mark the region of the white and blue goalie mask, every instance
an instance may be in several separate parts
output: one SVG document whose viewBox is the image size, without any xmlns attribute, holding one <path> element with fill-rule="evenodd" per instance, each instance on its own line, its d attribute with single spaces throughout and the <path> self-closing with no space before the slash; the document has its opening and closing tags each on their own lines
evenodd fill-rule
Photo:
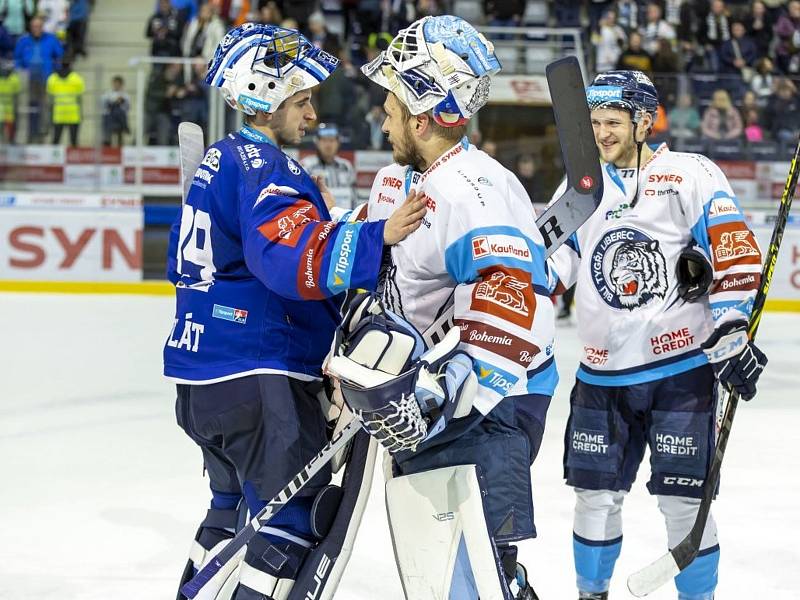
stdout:
<svg viewBox="0 0 800 600">
<path fill-rule="evenodd" d="M 500 71 L 501 65 L 495 55 L 493 44 L 464 19 L 450 15 L 420 19 L 398 33 L 385 51 L 362 68 L 362 72 L 371 80 L 397 96 L 414 116 L 432 110 L 436 123 L 448 127 L 462 125 L 488 101 L 491 85 L 490 77 Z"/>
<path fill-rule="evenodd" d="M 338 67 L 339 59 L 317 48 L 306 38 L 297 31 L 276 26 L 246 23 L 229 31 L 219 44 L 213 58 L 210 62 L 205 81 L 208 85 L 221 88 L 224 97 L 229 106 L 251 116 L 258 112 L 273 113 L 283 101 L 300 91 L 314 87 L 324 81 Z"/>
</svg>

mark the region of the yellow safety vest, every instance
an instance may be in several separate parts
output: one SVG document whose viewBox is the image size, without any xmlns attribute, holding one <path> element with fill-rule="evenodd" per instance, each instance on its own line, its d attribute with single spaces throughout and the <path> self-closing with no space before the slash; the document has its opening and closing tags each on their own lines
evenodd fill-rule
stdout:
<svg viewBox="0 0 800 600">
<path fill-rule="evenodd" d="M 7 123 L 11 123 L 15 122 L 14 97 L 19 94 L 21 90 L 21 86 L 19 78 L 17 74 L 13 72 L 5 77 L 0 77 L 0 122 Z"/>
<path fill-rule="evenodd" d="M 56 73 L 49 75 L 47 82 L 47 92 L 53 99 L 53 110 L 52 115 L 54 124 L 76 124 L 81 122 L 80 105 L 80 97 L 85 89 L 83 78 L 75 72 L 71 72 L 65 79 Z"/>
</svg>

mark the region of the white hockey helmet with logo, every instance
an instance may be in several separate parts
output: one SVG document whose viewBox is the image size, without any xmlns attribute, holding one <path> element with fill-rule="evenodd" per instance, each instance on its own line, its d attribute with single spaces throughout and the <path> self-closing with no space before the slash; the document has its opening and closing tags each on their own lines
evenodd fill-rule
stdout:
<svg viewBox="0 0 800 600">
<path fill-rule="evenodd" d="M 362 68 L 362 72 L 371 80 L 395 94 L 414 116 L 431 110 L 437 123 L 446 127 L 462 125 L 488 101 L 491 83 L 490 77 L 500 71 L 501 66 L 494 53 L 494 45 L 463 18 L 448 15 L 436 17 L 424 17 L 398 33 L 384 52 Z"/>
<path fill-rule="evenodd" d="M 338 67 L 339 59 L 313 46 L 310 41 L 297 31 L 272 25 L 246 23 L 229 31 L 219 44 L 213 58 L 210 62 L 205 81 L 208 85 L 221 88 L 225 100 L 233 108 L 251 116 L 259 112 L 273 113 L 287 98 L 300 91 L 314 87 L 326 79 Z"/>
</svg>

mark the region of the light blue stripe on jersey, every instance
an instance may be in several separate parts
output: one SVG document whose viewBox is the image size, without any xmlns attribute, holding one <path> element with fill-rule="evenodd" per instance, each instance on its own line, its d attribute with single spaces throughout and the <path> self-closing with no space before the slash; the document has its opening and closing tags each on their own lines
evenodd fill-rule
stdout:
<svg viewBox="0 0 800 600">
<path fill-rule="evenodd" d="M 573 551 L 578 587 L 583 592 L 601 593 L 607 591 L 614 567 L 621 551 L 622 537 L 605 541 L 594 541 L 585 539 L 573 533 Z"/>
<path fill-rule="evenodd" d="M 720 555 L 719 544 L 703 550 L 702 549 L 694 561 L 675 577 L 675 584 L 678 591 L 680 600 L 713 600 L 718 580 L 718 570 Z"/>
<path fill-rule="evenodd" d="M 625 370 L 617 375 L 613 370 L 607 374 L 602 371 L 590 370 L 581 363 L 576 374 L 576 378 L 585 383 L 602 386 L 619 386 L 632 385 L 654 381 L 682 373 L 708 363 L 705 353 L 694 349 L 689 355 L 667 363 L 661 362 Z"/>
<path fill-rule="evenodd" d="M 357 223 L 347 223 L 339 228 L 330 257 L 327 281 L 327 286 L 330 291 L 335 293 L 349 289 L 352 271 L 361 224 Z"/>
<path fill-rule="evenodd" d="M 503 396 L 507 395 L 511 389 L 518 381 L 518 377 L 507 372 L 493 365 L 477 359 L 473 359 L 473 369 L 477 376 L 479 384 Z"/>
<path fill-rule="evenodd" d="M 551 357 L 537 369 L 528 373 L 527 393 L 552 396 L 559 381 L 559 376 L 555 361 Z"/>
<path fill-rule="evenodd" d="M 710 246 L 710 241 L 708 235 L 707 226 L 705 220 L 705 215 L 702 215 L 691 229 L 691 232 L 694 239 L 701 247 L 705 252 L 708 257 L 712 256 Z"/>
<path fill-rule="evenodd" d="M 474 281 L 478 278 L 480 269 L 498 265 L 505 266 L 531 273 L 533 283 L 547 290 L 547 279 L 544 269 L 544 253 L 542 248 L 522 233 L 518 228 L 507 226 L 492 226 L 473 229 L 450 245 L 445 251 L 445 264 L 448 272 L 454 280 L 460 283 Z M 498 256 L 490 251 L 483 255 L 476 257 L 474 244 L 482 236 L 492 235 L 504 235 L 524 241 L 530 253 L 530 257 L 526 260 L 509 256 Z"/>
<path fill-rule="evenodd" d="M 618 174 L 616 167 L 611 163 L 606 163 L 606 169 L 609 175 L 612 180 L 622 192 L 626 196 L 626 190 L 624 184 Z"/>
</svg>

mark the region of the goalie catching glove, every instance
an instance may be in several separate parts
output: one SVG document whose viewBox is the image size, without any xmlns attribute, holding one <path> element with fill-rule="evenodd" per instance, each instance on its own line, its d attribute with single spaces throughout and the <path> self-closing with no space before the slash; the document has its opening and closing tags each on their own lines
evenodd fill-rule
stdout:
<svg viewBox="0 0 800 600">
<path fill-rule="evenodd" d="M 364 294 L 353 301 L 337 334 L 327 368 L 328 373 L 338 380 L 345 401 L 368 433 L 374 437 L 391 453 L 408 450 L 414 451 L 420 443 L 440 433 L 450 419 L 464 416 L 470 412 L 477 384 L 472 368 L 472 361 L 465 353 L 457 349 L 460 341 L 459 328 L 452 328 L 442 341 L 426 351 L 420 334 L 406 320 L 384 309 L 373 295 Z"/>
<path fill-rule="evenodd" d="M 756 384 L 764 367 L 767 363 L 767 357 L 747 337 L 747 324 L 743 319 L 722 324 L 701 346 L 713 368 L 717 378 L 722 384 L 732 386 L 742 399 L 748 401 L 756 395 Z"/>
</svg>

